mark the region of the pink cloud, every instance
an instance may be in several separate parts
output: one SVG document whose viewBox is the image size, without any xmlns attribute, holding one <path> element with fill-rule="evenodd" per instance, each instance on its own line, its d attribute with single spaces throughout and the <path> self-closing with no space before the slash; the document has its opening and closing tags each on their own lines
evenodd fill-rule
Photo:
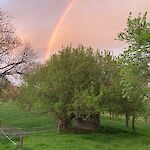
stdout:
<svg viewBox="0 0 150 150">
<path fill-rule="evenodd" d="M 83 44 L 87 46 L 91 46 L 95 48 L 104 49 L 108 49 L 112 50 L 116 53 L 122 52 L 124 45 L 122 42 L 117 41 L 113 40 L 116 38 L 118 32 L 122 31 L 126 25 L 128 15 L 132 11 L 135 16 L 140 12 L 149 11 L 150 1 L 148 0 L 125 0 L 127 1 L 119 0 L 76 0 L 76 2 L 64 19 L 56 35 L 55 39 L 49 52 L 52 53 L 56 52 L 61 49 L 62 46 L 65 46 L 71 43 L 75 46 L 79 44 Z M 57 24 L 59 19 L 63 13 L 64 10 L 70 1 L 70 0 L 23 0 L 4 0 L 6 1 L 0 0 L 1 7 L 5 10 L 9 12 L 14 17 L 13 21 L 17 29 L 18 34 L 24 39 L 31 42 L 31 44 L 38 50 L 43 52 L 43 56 L 48 46 L 50 37 L 51 37 L 54 29 Z"/>
</svg>

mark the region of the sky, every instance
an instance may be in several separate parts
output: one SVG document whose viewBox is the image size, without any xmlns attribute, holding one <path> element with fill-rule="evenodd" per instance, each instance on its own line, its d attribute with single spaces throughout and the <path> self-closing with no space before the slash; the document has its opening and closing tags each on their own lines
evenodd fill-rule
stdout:
<svg viewBox="0 0 150 150">
<path fill-rule="evenodd" d="M 48 58 L 49 55 L 58 52 L 64 46 L 71 44 L 76 47 L 77 45 L 82 44 L 86 46 L 91 46 L 96 49 L 107 49 L 113 51 L 114 54 L 117 55 L 122 52 L 125 46 L 124 42 L 116 41 L 115 39 L 118 33 L 123 30 L 126 26 L 128 16 L 131 11 L 135 17 L 139 12 L 143 12 L 148 11 L 150 14 L 150 0 L 0 0 L 0 6 L 2 9 L 10 14 L 17 33 L 21 38 L 24 41 L 30 42 L 34 49 L 40 54 L 42 59 Z"/>
</svg>

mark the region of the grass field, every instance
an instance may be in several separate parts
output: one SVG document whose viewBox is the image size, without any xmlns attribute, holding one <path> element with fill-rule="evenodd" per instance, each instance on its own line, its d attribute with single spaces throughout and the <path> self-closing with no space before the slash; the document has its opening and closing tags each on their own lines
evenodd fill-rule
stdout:
<svg viewBox="0 0 150 150">
<path fill-rule="evenodd" d="M 2 120 L 2 123 L 14 127 L 30 129 L 30 128 L 40 126 L 49 126 L 51 131 L 44 133 L 38 133 L 28 136 L 24 137 L 24 145 L 23 150 L 150 150 L 150 123 L 145 123 L 141 121 L 136 122 L 137 131 L 136 133 L 132 133 L 131 129 L 125 128 L 123 120 L 113 119 L 108 119 L 110 117 L 102 116 L 101 120 L 102 128 L 96 133 L 74 133 L 62 134 L 58 135 L 55 130 L 53 116 L 44 114 L 35 114 L 23 111 L 16 104 L 12 103 L 7 103 L 5 104 L 0 104 L 0 120 Z M 17 150 L 16 146 L 10 143 L 8 140 L 1 137 L 0 140 L 0 150 Z M 17 140 L 16 138 L 16 142 L 20 142 Z"/>
</svg>

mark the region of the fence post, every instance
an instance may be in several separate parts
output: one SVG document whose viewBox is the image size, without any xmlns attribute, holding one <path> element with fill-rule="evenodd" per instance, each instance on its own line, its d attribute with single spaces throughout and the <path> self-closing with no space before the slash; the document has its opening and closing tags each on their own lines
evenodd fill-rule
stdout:
<svg viewBox="0 0 150 150">
<path fill-rule="evenodd" d="M 18 150 L 23 150 L 23 136 L 20 136 L 20 149 Z"/>
</svg>

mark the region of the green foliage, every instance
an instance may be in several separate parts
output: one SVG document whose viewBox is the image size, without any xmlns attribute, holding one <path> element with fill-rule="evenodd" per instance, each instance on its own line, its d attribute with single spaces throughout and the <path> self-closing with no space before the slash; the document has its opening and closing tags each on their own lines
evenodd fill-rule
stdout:
<svg viewBox="0 0 150 150">
<path fill-rule="evenodd" d="M 11 85 L 9 81 L 4 78 L 0 78 L 0 102 L 2 102 L 10 100 L 14 98 L 13 94 L 11 92 L 13 91 L 10 90 L 12 86 Z"/>
<path fill-rule="evenodd" d="M 139 73 L 146 81 L 148 81 L 150 76 L 150 68 L 148 64 L 150 63 L 150 23 L 148 22 L 147 21 L 147 11 L 142 17 L 141 12 L 138 17 L 133 18 L 132 13 L 129 15 L 127 23 L 127 28 L 122 32 L 118 34 L 118 39 L 122 41 L 125 41 L 128 45 L 128 49 L 124 52 L 123 57 L 125 58 L 124 60 L 126 64 L 131 63 L 137 65 L 138 65 Z"/>
<path fill-rule="evenodd" d="M 24 108 L 28 108 L 29 110 L 44 111 L 51 111 L 55 112 L 56 117 L 66 121 L 70 119 L 73 115 L 80 116 L 85 119 L 94 114 L 98 114 L 102 112 L 108 112 L 112 115 L 113 114 L 117 115 L 121 114 L 125 114 L 128 121 L 130 116 L 133 116 L 133 127 L 136 116 L 148 114 L 149 110 L 145 106 L 149 104 L 149 99 L 145 96 L 149 97 L 147 92 L 150 74 L 150 69 L 149 65 L 150 57 L 150 25 L 147 21 L 146 17 L 147 13 L 142 16 L 139 14 L 138 18 L 133 18 L 131 13 L 129 16 L 126 29 L 118 35 L 118 39 L 128 43 L 128 48 L 117 60 L 109 51 L 99 52 L 100 51 L 95 52 L 92 48 L 88 48 L 81 46 L 74 48 L 70 46 L 64 48 L 59 53 L 52 56 L 46 64 L 37 67 L 35 71 L 24 78 L 24 83 L 20 90 L 20 103 Z"/>
<path fill-rule="evenodd" d="M 43 110 L 52 111 L 56 113 L 56 117 L 68 119 L 73 115 L 80 116 L 87 118 L 92 115 L 98 113 L 102 111 L 104 106 L 106 108 L 111 105 L 111 108 L 117 105 L 116 102 L 116 97 L 118 98 L 119 93 L 115 97 L 115 94 L 119 92 L 117 86 L 119 74 L 117 63 L 109 51 L 104 51 L 104 53 L 98 52 L 94 53 L 92 48 L 88 48 L 81 46 L 76 48 L 68 47 L 64 48 L 59 54 L 53 55 L 47 63 L 47 64 L 39 67 L 31 74 L 25 78 L 25 82 L 20 91 L 22 98 L 20 98 L 21 102 L 20 103 L 23 107 L 27 107 L 31 110 Z M 112 91 L 115 92 L 112 95 Z M 101 100 L 103 96 L 104 100 Z M 107 105 L 106 103 L 110 103 Z M 115 110 L 115 108 L 112 109 Z"/>
<path fill-rule="evenodd" d="M 30 104 L 30 103 L 36 108 L 38 104 L 43 105 L 48 109 L 52 109 L 60 115 L 64 114 L 67 115 L 67 110 L 68 110 L 67 106 L 72 102 L 72 99 L 75 93 L 75 89 L 79 90 L 85 89 L 90 86 L 91 86 L 91 82 L 93 81 L 95 74 L 94 68 L 95 62 L 91 48 L 87 49 L 83 47 L 79 47 L 75 49 L 71 47 L 68 47 L 64 49 L 58 55 L 54 55 L 48 62 L 46 65 L 39 68 L 31 75 L 30 75 L 25 79 L 25 83 L 22 88 L 21 96 L 27 99 L 26 104 Z M 39 101 L 40 98 L 40 103 Z"/>
<path fill-rule="evenodd" d="M 127 27 L 124 31 L 124 32 L 119 33 L 118 36 L 119 40 L 124 41 L 128 44 L 128 49 L 123 53 L 119 59 L 119 61 L 121 68 L 121 77 L 122 93 L 123 97 L 122 101 L 123 107 L 122 105 L 123 110 L 128 116 L 128 117 L 132 115 L 133 117 L 133 121 L 132 125 L 134 126 L 134 120 L 137 115 L 141 115 L 143 112 L 148 111 L 145 106 L 146 106 L 149 100 L 145 101 L 145 97 L 148 93 L 147 92 L 148 85 L 150 80 L 150 69 L 149 65 L 150 61 L 150 39 L 149 41 L 150 35 L 150 24 L 147 20 L 147 13 L 145 13 L 142 17 L 140 12 L 139 17 L 133 18 L 131 12 L 130 14 L 127 23 Z"/>
<path fill-rule="evenodd" d="M 134 49 L 132 48 L 136 48 L 135 47 L 139 49 L 140 48 L 141 48 L 150 44 L 150 23 L 148 22 L 147 21 L 147 12 L 142 16 L 140 12 L 138 16 L 138 17 L 133 18 L 132 13 L 130 13 L 130 14 L 127 21 L 127 27 L 124 32 L 119 33 L 118 36 L 119 40 L 125 41 L 124 40 L 129 44 L 129 48 Z"/>
<path fill-rule="evenodd" d="M 120 69 L 119 64 L 117 59 L 113 57 L 109 51 L 105 51 L 102 58 L 101 66 L 100 66 L 102 70 L 102 78 L 101 76 L 102 84 L 101 89 L 103 93 L 102 100 L 102 108 L 111 114 L 114 113 L 114 114 L 118 114 L 120 111 L 120 106 L 119 104 L 122 97 L 120 83 L 120 78 L 121 80 L 120 73 Z"/>
<path fill-rule="evenodd" d="M 130 115 L 134 115 L 136 116 L 140 114 L 143 110 L 144 106 L 144 98 L 146 93 L 145 92 L 145 83 L 141 79 L 138 73 L 138 67 L 135 65 L 131 64 L 123 67 L 121 74 L 122 72 L 122 78 L 121 82 L 122 88 L 123 102 L 124 106 L 125 104 L 124 111 Z"/>
<path fill-rule="evenodd" d="M 75 94 L 75 95 L 72 100 L 73 100 L 73 102 L 70 106 L 70 108 L 69 108 L 71 113 L 76 114 L 74 115 L 82 118 L 90 118 L 90 117 L 95 115 L 96 112 L 100 112 L 100 102 L 101 98 L 100 95 L 96 96 L 95 97 L 93 89 L 89 89 L 91 90 L 86 90 L 79 92 L 78 90 Z"/>
</svg>

